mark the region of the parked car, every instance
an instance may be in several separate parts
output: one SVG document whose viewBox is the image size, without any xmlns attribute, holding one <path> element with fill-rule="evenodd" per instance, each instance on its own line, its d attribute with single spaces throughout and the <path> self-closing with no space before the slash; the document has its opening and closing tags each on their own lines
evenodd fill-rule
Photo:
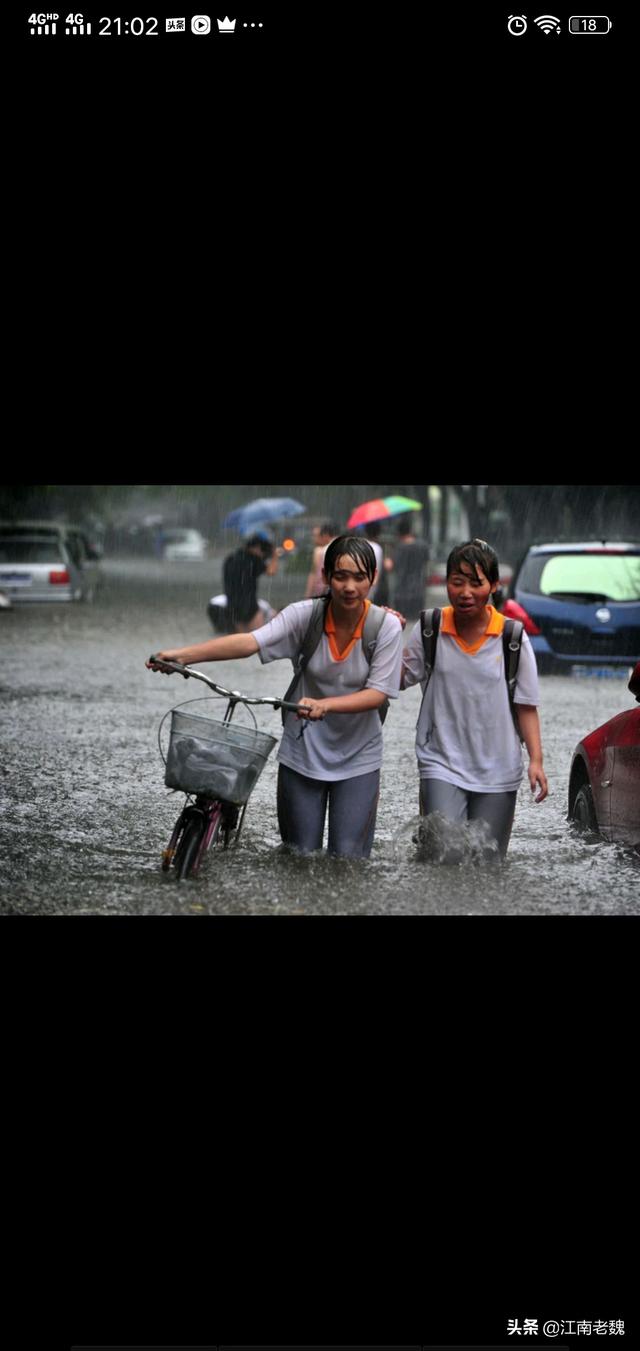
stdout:
<svg viewBox="0 0 640 1351">
<path fill-rule="evenodd" d="M 163 558 L 168 561 L 198 561 L 207 558 L 207 542 L 198 530 L 189 528 L 172 528 L 163 530 Z"/>
<path fill-rule="evenodd" d="M 531 547 L 517 570 L 503 608 L 505 616 L 522 620 L 534 650 L 540 671 L 568 669 L 572 664 L 630 666 L 640 658 L 640 543 L 597 542 L 542 544 Z"/>
<path fill-rule="evenodd" d="M 607 840 L 640 849 L 640 708 L 632 708 L 615 716 L 580 741 L 572 758 L 569 787 L 568 816 L 581 830 L 598 832 Z M 640 662 L 636 662 L 628 687 L 640 704 Z"/>
<path fill-rule="evenodd" d="M 52 521 L 17 520 L 0 522 L 0 589 L 12 604 L 39 601 L 92 601 L 100 579 L 99 556 L 88 540 L 82 528 Z"/>
</svg>

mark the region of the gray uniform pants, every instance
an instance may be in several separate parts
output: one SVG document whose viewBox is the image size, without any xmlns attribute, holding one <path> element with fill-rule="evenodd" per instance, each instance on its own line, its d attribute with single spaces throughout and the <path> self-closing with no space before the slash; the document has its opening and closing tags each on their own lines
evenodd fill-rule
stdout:
<svg viewBox="0 0 640 1351">
<path fill-rule="evenodd" d="M 420 778 L 420 799 L 421 813 L 426 816 L 437 810 L 449 820 L 460 822 L 482 819 L 487 822 L 498 844 L 502 857 L 506 856 L 515 813 L 517 792 L 479 793 L 468 791 L 444 781 L 432 778 Z"/>
<path fill-rule="evenodd" d="M 374 836 L 379 790 L 380 770 L 347 779 L 335 781 L 323 781 L 309 778 L 280 763 L 278 775 L 277 804 L 279 828 L 283 842 L 305 853 L 321 849 L 327 805 L 329 813 L 328 852 L 333 855 L 369 858 Z"/>
</svg>

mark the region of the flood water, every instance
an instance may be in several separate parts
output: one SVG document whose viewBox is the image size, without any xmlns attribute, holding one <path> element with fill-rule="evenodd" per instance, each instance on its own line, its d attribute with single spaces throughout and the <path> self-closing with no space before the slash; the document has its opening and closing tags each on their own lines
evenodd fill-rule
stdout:
<svg viewBox="0 0 640 1351">
<path fill-rule="evenodd" d="M 285 914 L 566 915 L 640 913 L 640 860 L 617 846 L 579 836 L 566 820 L 568 774 L 573 747 L 583 735 L 633 703 L 624 678 L 542 677 L 540 714 L 550 799 L 536 806 L 524 779 L 506 864 L 496 867 L 473 839 L 462 843 L 462 862 L 441 863 L 415 849 L 418 791 L 413 742 L 421 691 L 412 688 L 393 702 L 385 727 L 385 749 L 376 839 L 368 861 L 292 856 L 280 847 L 275 801 L 277 763 L 274 751 L 251 797 L 239 849 L 208 857 L 200 877 L 178 885 L 174 876 L 160 872 L 160 857 L 184 797 L 166 789 L 156 735 L 163 714 L 177 702 L 207 694 L 204 685 L 148 672 L 143 664 L 151 651 L 213 637 L 205 602 L 219 587 L 220 561 L 192 564 L 110 559 L 103 561 L 104 584 L 93 604 L 17 606 L 0 612 L 1 737 L 0 912 L 6 914 Z M 253 694 L 282 694 L 291 680 L 288 661 L 262 666 L 258 656 L 203 668 L 224 685 Z M 276 578 L 261 591 L 277 605 L 303 595 L 304 577 Z M 279 736 L 280 714 L 257 708 L 258 726 Z"/>
</svg>

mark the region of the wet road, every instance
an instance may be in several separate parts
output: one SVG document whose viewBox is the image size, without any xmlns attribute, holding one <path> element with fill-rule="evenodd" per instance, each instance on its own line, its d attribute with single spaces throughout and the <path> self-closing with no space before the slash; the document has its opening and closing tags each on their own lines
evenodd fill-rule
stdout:
<svg viewBox="0 0 640 1351">
<path fill-rule="evenodd" d="M 161 875 L 159 861 L 183 797 L 165 789 L 156 733 L 163 714 L 176 703 L 204 694 L 204 686 L 147 672 L 143 661 L 153 649 L 212 637 L 204 607 L 219 585 L 219 565 L 105 560 L 103 588 L 93 605 L 41 605 L 1 611 L 0 718 L 3 753 L 0 768 L 0 914 L 587 914 L 640 913 L 640 862 L 617 846 L 580 838 L 565 820 L 568 774 L 572 750 L 581 736 L 633 702 L 624 678 L 545 677 L 542 681 L 541 722 L 550 796 L 544 804 L 534 805 L 527 782 L 521 789 L 507 864 L 493 867 L 469 839 L 464 845 L 462 864 L 437 864 L 417 857 L 412 837 L 417 821 L 417 782 L 413 742 L 420 690 L 408 690 L 393 704 L 385 728 L 385 753 L 376 840 L 368 862 L 287 855 L 280 847 L 275 805 L 276 760 L 274 751 L 250 800 L 240 849 L 207 862 L 200 877 L 178 886 L 173 876 Z M 262 667 L 257 657 L 205 668 L 224 684 L 251 693 L 282 694 L 291 676 L 288 662 Z M 301 578 L 283 576 L 270 583 L 273 604 L 302 595 Z M 259 708 L 258 725 L 279 736 L 279 715 Z"/>
</svg>

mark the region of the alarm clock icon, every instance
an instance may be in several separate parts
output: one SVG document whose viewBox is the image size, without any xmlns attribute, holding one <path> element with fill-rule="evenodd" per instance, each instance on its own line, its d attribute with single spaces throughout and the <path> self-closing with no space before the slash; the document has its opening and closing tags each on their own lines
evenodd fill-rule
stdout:
<svg viewBox="0 0 640 1351">
<path fill-rule="evenodd" d="M 507 26 L 510 33 L 514 36 L 521 36 L 527 31 L 527 25 L 526 16 L 522 15 L 514 16 L 512 14 L 509 18 Z"/>
</svg>

